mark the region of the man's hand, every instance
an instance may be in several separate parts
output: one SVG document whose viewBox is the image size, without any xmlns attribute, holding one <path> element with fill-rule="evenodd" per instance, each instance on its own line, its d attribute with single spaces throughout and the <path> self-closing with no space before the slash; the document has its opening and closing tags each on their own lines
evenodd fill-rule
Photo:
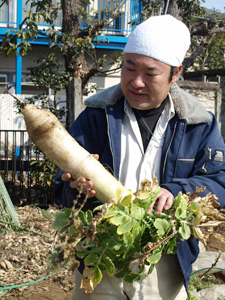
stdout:
<svg viewBox="0 0 225 300">
<path fill-rule="evenodd" d="M 95 196 L 96 192 L 93 188 L 92 190 L 93 184 L 89 179 L 88 181 L 85 177 L 80 177 L 75 180 L 72 180 L 72 177 L 70 173 L 63 173 L 61 177 L 62 180 L 65 181 L 70 181 L 70 187 L 73 188 L 77 189 L 79 192 L 84 193 L 88 195 L 88 198 L 91 198 Z M 99 159 L 99 155 L 97 154 L 93 154 L 93 157 L 97 160 Z"/>
<path fill-rule="evenodd" d="M 157 197 L 155 202 L 152 203 L 149 207 L 147 211 L 147 213 L 151 213 L 155 204 L 156 204 L 155 212 L 159 215 L 161 214 L 163 210 L 167 210 L 171 208 L 172 204 L 173 204 L 174 198 L 173 194 L 168 190 L 164 188 L 161 188 L 161 190 Z"/>
</svg>

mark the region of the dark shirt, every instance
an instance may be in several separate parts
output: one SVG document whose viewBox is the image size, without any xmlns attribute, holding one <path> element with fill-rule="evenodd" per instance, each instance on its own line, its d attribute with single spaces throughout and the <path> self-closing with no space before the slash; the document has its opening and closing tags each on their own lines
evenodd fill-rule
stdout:
<svg viewBox="0 0 225 300">
<path fill-rule="evenodd" d="M 154 131 L 157 123 L 163 111 L 168 100 L 168 96 L 162 103 L 159 107 L 147 110 L 140 110 L 133 108 L 133 111 L 136 117 L 138 123 L 142 138 L 144 149 L 144 153 L 146 150 L 148 145 Z"/>
</svg>

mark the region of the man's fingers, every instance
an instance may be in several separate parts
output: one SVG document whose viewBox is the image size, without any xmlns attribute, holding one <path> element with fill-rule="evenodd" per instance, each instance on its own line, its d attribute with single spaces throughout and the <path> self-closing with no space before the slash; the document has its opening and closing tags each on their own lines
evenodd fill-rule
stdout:
<svg viewBox="0 0 225 300">
<path fill-rule="evenodd" d="M 69 173 L 63 173 L 61 177 L 61 178 L 63 181 L 67 181 L 71 180 L 71 174 Z"/>
<path fill-rule="evenodd" d="M 92 190 L 93 184 L 90 180 L 88 180 L 83 177 L 81 177 L 75 180 L 73 180 L 71 174 L 69 173 L 63 173 L 61 177 L 62 180 L 65 181 L 70 181 L 70 187 L 73 188 L 77 189 L 80 193 L 83 193 L 88 195 L 88 198 L 94 197 L 96 193 L 96 192 L 93 188 Z M 97 154 L 92 154 L 93 157 L 97 160 L 99 160 L 99 155 Z"/>
<path fill-rule="evenodd" d="M 147 214 L 150 214 L 152 211 L 155 204 L 155 202 L 153 202 L 149 207 L 147 210 Z"/>
<path fill-rule="evenodd" d="M 93 157 L 97 160 L 99 160 L 99 155 L 97 154 L 92 154 Z"/>
<path fill-rule="evenodd" d="M 90 190 L 88 193 L 88 198 L 91 198 L 95 196 L 96 195 L 96 191 L 94 190 Z"/>
<path fill-rule="evenodd" d="M 164 207 L 167 202 L 167 198 L 166 195 L 161 195 L 158 199 L 155 211 L 156 214 L 160 215 L 162 212 Z"/>
<path fill-rule="evenodd" d="M 173 194 L 168 190 L 164 188 L 163 187 L 157 197 L 156 201 L 150 205 L 147 211 L 147 213 L 151 213 L 153 209 L 153 208 L 156 204 L 155 210 L 155 213 L 159 215 L 161 214 L 163 210 L 167 210 L 170 209 L 173 203 L 174 199 Z"/>
<path fill-rule="evenodd" d="M 169 197 L 166 202 L 164 206 L 165 211 L 166 210 L 170 209 L 173 203 L 174 199 L 174 197 Z"/>
<path fill-rule="evenodd" d="M 70 183 L 71 188 L 75 188 L 83 191 L 84 189 L 84 191 L 90 189 L 93 185 L 94 184 L 90 181 L 89 181 L 82 177 L 79 178 L 75 180 L 72 180 Z"/>
<path fill-rule="evenodd" d="M 70 185 L 71 188 L 76 188 L 76 189 L 80 187 L 86 182 L 85 178 L 81 178 L 83 177 L 79 178 L 75 180 L 71 180 Z"/>
<path fill-rule="evenodd" d="M 70 186 L 71 188 L 75 188 L 80 192 L 86 194 L 88 194 L 88 198 L 94 197 L 96 193 L 96 191 L 92 189 L 93 185 L 94 184 L 90 181 L 85 179 L 86 178 L 80 177 L 82 178 L 79 178 L 70 182 Z"/>
</svg>

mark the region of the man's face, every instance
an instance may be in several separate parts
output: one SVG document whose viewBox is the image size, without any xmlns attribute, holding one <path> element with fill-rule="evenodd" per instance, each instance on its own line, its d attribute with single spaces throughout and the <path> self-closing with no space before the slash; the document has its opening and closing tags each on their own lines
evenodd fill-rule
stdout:
<svg viewBox="0 0 225 300">
<path fill-rule="evenodd" d="M 175 71 L 171 81 L 168 79 L 170 78 L 171 66 L 170 66 L 152 58 L 138 54 L 126 53 L 124 59 L 123 66 L 121 72 L 121 86 L 123 94 L 127 100 L 131 107 L 141 110 L 145 110 L 155 108 L 159 106 L 167 96 L 171 86 L 171 84 L 175 82 L 179 73 L 181 66 L 175 69 Z"/>
</svg>

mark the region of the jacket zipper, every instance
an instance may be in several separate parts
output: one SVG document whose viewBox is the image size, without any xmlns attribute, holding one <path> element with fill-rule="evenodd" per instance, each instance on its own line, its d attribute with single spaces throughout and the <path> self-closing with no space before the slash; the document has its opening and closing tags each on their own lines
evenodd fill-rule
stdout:
<svg viewBox="0 0 225 300">
<path fill-rule="evenodd" d="M 165 169 L 167 158 L 170 146 L 171 146 L 172 141 L 175 134 L 176 129 L 177 125 L 177 120 L 174 126 L 173 131 L 171 135 L 167 146 L 165 155 L 163 164 L 162 177 L 161 176 L 162 180 L 162 183 L 164 183 Z"/>
<path fill-rule="evenodd" d="M 207 155 L 206 159 L 201 168 L 204 172 L 206 175 L 208 172 L 206 166 L 206 165 L 208 162 L 208 161 L 212 159 L 212 149 L 211 147 L 207 147 L 206 149 L 207 153 Z"/>
<path fill-rule="evenodd" d="M 109 126 L 109 122 L 107 110 L 106 109 L 106 113 L 107 127 L 107 131 L 109 140 L 109 144 L 112 156 L 113 170 L 113 175 L 115 172 L 115 165 L 113 153 L 112 146 L 112 142 L 110 137 Z"/>
</svg>

